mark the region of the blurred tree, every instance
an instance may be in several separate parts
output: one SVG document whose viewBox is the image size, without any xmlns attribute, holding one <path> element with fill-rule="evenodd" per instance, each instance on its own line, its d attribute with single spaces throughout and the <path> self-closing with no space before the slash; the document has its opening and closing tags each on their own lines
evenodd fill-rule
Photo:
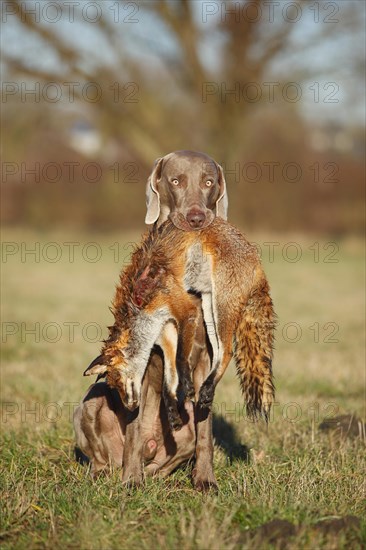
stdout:
<svg viewBox="0 0 366 550">
<path fill-rule="evenodd" d="M 111 95 L 104 94 L 92 106 L 104 131 L 113 136 L 143 164 L 151 165 L 151 157 L 178 147 L 183 143 L 205 148 L 223 161 L 230 162 L 241 158 L 246 145 L 245 127 L 247 119 L 259 107 L 270 100 L 270 94 L 276 94 L 275 107 L 283 108 L 287 105 L 280 88 L 287 71 L 274 69 L 278 60 L 292 64 L 291 59 L 297 59 L 296 67 L 289 70 L 291 81 L 300 82 L 336 69 L 337 55 L 324 56 L 320 69 L 309 68 L 303 60 L 305 49 L 316 52 L 318 46 L 334 39 L 342 29 L 343 36 L 354 33 L 358 26 L 358 10 L 352 2 L 342 2 L 342 12 L 338 19 L 330 17 L 329 2 L 321 1 L 310 6 L 308 0 L 283 5 L 262 0 L 254 0 L 243 2 L 197 2 L 186 0 L 157 0 L 133 3 L 121 0 L 121 5 L 126 7 L 137 4 L 139 22 L 147 15 L 152 19 L 142 28 L 152 32 L 132 35 L 136 46 L 128 46 L 131 35 L 124 36 L 126 24 L 116 24 L 104 9 L 103 15 L 92 27 L 96 38 L 99 32 L 116 56 L 116 63 L 108 64 L 89 63 L 85 56 L 85 51 L 42 19 L 37 23 L 27 3 L 19 0 L 8 0 L 24 32 L 35 33 L 42 42 L 59 60 L 53 71 L 42 69 L 42 65 L 18 56 L 3 55 L 11 71 L 45 82 L 97 82 L 108 89 L 113 83 L 121 83 L 121 88 L 129 81 L 138 85 L 138 105 L 124 101 L 111 101 Z M 165 49 L 154 36 L 154 30 L 164 27 L 175 47 Z M 157 57 L 160 63 L 150 69 L 143 58 L 144 50 Z M 216 57 L 210 68 L 206 62 L 203 48 L 205 44 L 212 49 Z M 82 4 L 75 9 L 75 24 L 87 24 L 82 16 Z M 304 31 L 299 41 L 297 24 L 301 15 Z M 318 24 L 311 24 L 311 32 L 306 29 L 310 17 L 319 18 Z M 278 85 L 271 87 L 264 84 L 271 75 Z M 78 86 L 74 89 L 80 100 L 82 87 Z M 288 88 L 285 93 L 290 97 L 292 92 Z M 324 23 L 327 15 L 330 23 Z"/>
<path fill-rule="evenodd" d="M 363 8 L 356 2 L 299 1 L 282 3 L 263 0 L 212 2 L 154 0 L 145 2 L 112 2 L 92 27 L 93 45 L 82 29 L 88 25 L 83 14 L 83 2 L 74 7 L 74 26 L 53 25 L 41 18 L 37 21 L 28 3 L 20 0 L 6 0 L 24 35 L 30 34 L 56 62 L 47 64 L 28 56 L 24 49 L 17 53 L 6 47 L 3 56 L 9 75 L 42 83 L 77 83 L 73 90 L 77 100 L 71 113 L 88 119 L 100 132 L 104 146 L 114 142 L 116 147 L 109 156 L 117 158 L 122 150 L 125 159 L 137 162 L 143 174 L 147 174 L 153 159 L 172 150 L 184 148 L 204 150 L 225 165 L 228 172 L 239 172 L 227 178 L 233 184 L 243 180 L 243 167 L 247 161 L 284 163 L 296 161 L 308 166 L 314 163 L 309 147 L 310 123 L 305 120 L 302 111 L 303 101 L 296 101 L 297 89 L 307 89 L 309 95 L 317 91 L 308 89 L 312 82 L 326 78 L 335 81 L 345 74 L 360 82 L 359 55 L 353 57 L 354 43 L 363 33 Z M 244 212 L 248 220 L 262 216 L 265 200 L 267 204 L 267 219 L 273 221 L 273 210 L 277 212 L 280 228 L 292 227 L 299 220 L 309 223 L 304 217 L 304 205 L 318 198 L 313 188 L 289 187 L 288 182 L 280 182 L 275 189 L 272 179 L 265 175 L 257 186 L 245 180 L 232 211 L 238 217 Z M 61 119 L 61 128 L 67 119 L 64 102 L 56 105 L 42 103 L 38 106 L 56 126 Z M 104 92 L 96 102 L 86 102 L 81 89 L 90 82 L 97 83 Z M 131 11 L 131 6 L 137 8 L 137 24 L 127 26 L 121 18 Z M 63 154 L 59 142 L 66 133 L 61 134 L 53 143 L 58 156 Z M 80 41 L 72 40 L 65 30 L 80 34 Z M 116 9 L 120 15 L 115 22 Z M 258 212 L 254 215 L 250 205 Z"/>
</svg>

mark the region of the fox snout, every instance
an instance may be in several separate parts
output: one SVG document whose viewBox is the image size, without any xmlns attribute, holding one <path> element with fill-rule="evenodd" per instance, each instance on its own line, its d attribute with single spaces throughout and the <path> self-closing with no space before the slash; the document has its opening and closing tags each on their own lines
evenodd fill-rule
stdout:
<svg viewBox="0 0 366 550">
<path fill-rule="evenodd" d="M 131 412 L 138 408 L 140 404 L 140 397 L 141 383 L 137 383 L 132 379 L 127 379 L 125 386 L 124 397 L 122 400 L 125 407 Z"/>
<path fill-rule="evenodd" d="M 107 381 L 110 386 L 117 388 L 123 404 L 128 410 L 132 412 L 139 406 L 140 402 L 141 384 L 141 380 L 135 377 L 133 378 L 129 377 L 127 373 L 116 368 L 110 368 L 107 374 Z"/>
</svg>

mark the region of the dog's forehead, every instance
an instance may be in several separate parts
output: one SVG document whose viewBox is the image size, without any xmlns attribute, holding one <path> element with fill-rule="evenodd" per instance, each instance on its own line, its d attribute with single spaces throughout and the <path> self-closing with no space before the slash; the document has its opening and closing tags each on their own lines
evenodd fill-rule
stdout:
<svg viewBox="0 0 366 550">
<path fill-rule="evenodd" d="M 196 174 L 203 174 L 201 173 L 209 174 L 214 176 L 217 175 L 216 163 L 209 157 L 203 154 L 187 152 L 181 151 L 183 152 L 172 153 L 164 164 L 164 171 L 170 174 L 176 173 L 176 175 L 185 173 Z"/>
</svg>

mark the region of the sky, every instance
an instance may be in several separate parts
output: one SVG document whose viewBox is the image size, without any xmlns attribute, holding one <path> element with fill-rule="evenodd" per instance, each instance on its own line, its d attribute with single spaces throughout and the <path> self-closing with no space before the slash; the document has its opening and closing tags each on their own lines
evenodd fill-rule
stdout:
<svg viewBox="0 0 366 550">
<path fill-rule="evenodd" d="M 301 95 L 301 109 L 308 119 L 338 120 L 343 123 L 358 123 L 365 119 L 365 90 L 360 72 L 365 49 L 364 36 L 345 33 L 345 2 L 353 7 L 359 23 L 365 19 L 365 2 L 356 0 L 346 0 L 322 4 L 318 2 L 301 3 L 282 1 L 265 2 L 260 13 L 254 11 L 253 4 L 245 6 L 240 2 L 234 2 L 231 7 L 238 22 L 243 18 L 261 17 L 267 24 L 265 28 L 270 32 L 283 24 L 292 26 L 290 48 L 276 59 L 269 69 L 268 76 L 272 83 L 282 77 L 287 83 L 292 76 L 304 71 L 309 74 L 299 83 Z M 69 1 L 26 0 L 27 9 L 34 19 L 39 18 L 40 23 L 62 37 L 65 42 L 84 52 L 83 65 L 116 66 L 119 56 L 125 54 L 138 60 L 148 70 L 160 65 L 159 56 L 168 52 L 172 59 L 180 53 L 173 33 L 149 10 L 144 9 L 144 2 L 128 2 L 124 5 L 113 0 L 94 2 L 83 0 L 71 2 L 81 14 L 81 21 L 77 21 Z M 63 68 L 58 57 L 48 45 L 34 33 L 26 31 L 11 12 L 12 8 L 5 0 L 2 4 L 2 25 L 1 48 L 6 54 L 26 61 L 28 66 L 62 73 Z M 217 23 L 227 16 L 228 2 L 195 0 L 193 4 L 196 24 L 202 33 L 199 55 L 201 60 L 208 69 L 219 76 L 220 63 L 226 62 L 221 57 L 221 48 L 225 37 L 217 27 Z M 98 29 L 97 19 L 106 18 L 116 26 L 119 47 L 114 47 Z M 318 40 L 317 36 L 336 24 L 335 38 Z M 3 79 L 6 79 L 6 71 L 2 65 Z M 359 68 L 355 69 L 355 63 L 359 60 Z M 291 12 L 288 4 L 293 4 Z"/>
</svg>

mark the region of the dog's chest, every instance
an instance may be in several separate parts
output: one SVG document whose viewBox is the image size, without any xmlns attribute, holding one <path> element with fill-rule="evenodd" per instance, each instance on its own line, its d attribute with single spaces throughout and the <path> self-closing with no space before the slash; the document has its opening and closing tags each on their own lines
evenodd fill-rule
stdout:
<svg viewBox="0 0 366 550">
<path fill-rule="evenodd" d="M 194 244 L 188 249 L 186 261 L 184 283 L 186 290 L 193 290 L 197 292 L 212 292 L 213 281 L 212 280 L 212 259 L 211 255 L 207 254 L 203 248 L 201 243 L 199 242 Z"/>
</svg>

